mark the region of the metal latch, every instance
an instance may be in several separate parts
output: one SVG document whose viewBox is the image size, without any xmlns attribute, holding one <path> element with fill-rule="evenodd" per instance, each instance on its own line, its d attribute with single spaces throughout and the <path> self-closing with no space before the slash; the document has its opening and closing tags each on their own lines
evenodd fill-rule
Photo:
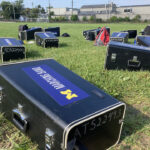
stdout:
<svg viewBox="0 0 150 150">
<path fill-rule="evenodd" d="M 25 133 L 27 130 L 28 122 L 27 121 L 27 117 L 23 112 L 23 106 L 20 104 L 18 104 L 18 108 L 17 109 L 13 109 L 12 112 L 12 119 L 14 123 L 21 131 Z"/>
<path fill-rule="evenodd" d="M 117 54 L 116 53 L 112 53 L 111 58 L 111 59 L 112 62 L 116 62 L 116 58 Z"/>
<path fill-rule="evenodd" d="M 54 144 L 54 137 L 55 133 L 51 130 L 48 128 L 46 128 L 45 135 L 45 150 L 51 150 Z"/>
</svg>

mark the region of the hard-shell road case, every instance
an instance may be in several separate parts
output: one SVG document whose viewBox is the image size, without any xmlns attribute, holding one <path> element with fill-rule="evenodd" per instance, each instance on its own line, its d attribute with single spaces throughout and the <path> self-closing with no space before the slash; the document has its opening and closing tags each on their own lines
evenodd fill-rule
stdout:
<svg viewBox="0 0 150 150">
<path fill-rule="evenodd" d="M 146 36 L 142 35 L 144 36 L 137 36 L 136 39 L 137 44 L 140 45 L 148 47 L 150 47 L 150 36 Z"/>
<path fill-rule="evenodd" d="M 123 32 L 128 32 L 129 36 L 127 37 L 132 38 L 136 38 L 137 34 L 137 30 L 128 30 L 124 31 L 120 31 Z"/>
<path fill-rule="evenodd" d="M 88 32 L 90 31 L 94 31 L 98 29 L 90 29 L 92 30 L 87 30 L 83 31 L 83 36 L 86 37 Z"/>
<path fill-rule="evenodd" d="M 60 35 L 60 27 L 51 27 L 43 29 L 44 32 L 50 32 L 54 34 L 55 36 L 59 37 Z"/>
<path fill-rule="evenodd" d="M 0 66 L 0 73 L 1 99 L 0 104 L 1 112 L 23 132 L 27 135 L 31 137 L 32 140 L 38 142 L 40 150 L 73 150 L 78 148 L 80 150 L 84 147 L 88 150 L 104 150 L 118 143 L 121 133 L 125 112 L 125 104 L 108 95 L 69 70 L 52 59 L 42 60 Z"/>
<path fill-rule="evenodd" d="M 24 40 L 28 41 L 29 40 L 33 40 L 34 38 L 35 31 L 36 32 L 42 32 L 42 28 L 38 27 L 33 27 L 35 28 L 30 28 L 30 29 L 19 32 L 19 34 L 20 40 L 24 41 Z"/>
<path fill-rule="evenodd" d="M 108 27 L 106 27 L 106 29 L 110 36 L 110 28 Z"/>
<path fill-rule="evenodd" d="M 137 46 L 129 44 L 112 41 L 111 41 L 108 46 L 107 48 L 107 52 L 105 64 L 105 69 L 121 69 L 126 70 L 124 69 L 133 70 L 139 70 L 141 69 L 146 70 L 150 70 L 150 48 L 142 46 Z"/>
<path fill-rule="evenodd" d="M 110 38 L 110 40 L 114 41 L 127 43 L 128 41 L 128 32 L 113 32 Z"/>
<path fill-rule="evenodd" d="M 85 38 L 87 40 L 93 41 L 97 38 L 96 37 L 100 31 L 100 29 L 98 29 L 96 30 L 87 32 L 87 34 Z"/>
<path fill-rule="evenodd" d="M 45 48 L 48 47 L 58 47 L 59 40 L 57 38 L 53 33 L 49 32 L 36 32 L 35 35 L 35 40 L 36 44 Z"/>
<path fill-rule="evenodd" d="M 25 47 L 23 45 L 22 41 L 18 40 L 17 40 L 14 38 L 0 38 L 0 53 L 2 62 L 5 61 L 17 59 L 21 59 L 25 58 L 26 54 L 25 53 Z"/>
<path fill-rule="evenodd" d="M 144 35 L 149 35 L 150 37 L 150 25 L 149 25 L 147 26 L 146 26 L 144 30 L 141 32 L 143 36 Z"/>
<path fill-rule="evenodd" d="M 83 31 L 83 35 L 85 38 L 85 39 L 93 41 L 93 39 L 94 41 L 96 37 L 99 33 L 101 29 L 102 28 L 98 28 L 96 29 L 95 29 Z M 110 36 L 110 28 L 106 27 L 106 29 Z"/>
</svg>

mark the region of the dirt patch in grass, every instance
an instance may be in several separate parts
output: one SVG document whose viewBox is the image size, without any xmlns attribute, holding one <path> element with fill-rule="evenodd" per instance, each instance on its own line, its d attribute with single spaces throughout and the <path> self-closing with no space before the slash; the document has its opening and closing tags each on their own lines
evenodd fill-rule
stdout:
<svg viewBox="0 0 150 150">
<path fill-rule="evenodd" d="M 150 136 L 147 135 L 143 133 L 140 133 L 138 137 L 139 145 L 143 147 L 143 150 L 145 147 L 145 150 L 150 150 Z"/>
</svg>

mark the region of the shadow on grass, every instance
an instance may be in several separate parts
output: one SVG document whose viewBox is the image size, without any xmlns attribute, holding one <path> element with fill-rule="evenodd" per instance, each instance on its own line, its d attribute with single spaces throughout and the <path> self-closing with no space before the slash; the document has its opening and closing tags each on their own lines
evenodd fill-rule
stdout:
<svg viewBox="0 0 150 150">
<path fill-rule="evenodd" d="M 69 45 L 66 43 L 59 43 L 59 47 L 67 47 Z"/>
<path fill-rule="evenodd" d="M 122 133 L 121 137 L 121 141 L 127 137 L 128 136 L 130 136 L 143 128 L 147 125 L 150 124 L 150 117 L 144 114 L 132 106 L 131 105 L 127 105 L 126 114 L 124 124 Z"/>
<path fill-rule="evenodd" d="M 37 51 L 27 51 L 26 54 L 26 58 L 30 58 L 35 57 L 33 58 L 37 57 L 40 57 L 42 55 Z"/>
</svg>

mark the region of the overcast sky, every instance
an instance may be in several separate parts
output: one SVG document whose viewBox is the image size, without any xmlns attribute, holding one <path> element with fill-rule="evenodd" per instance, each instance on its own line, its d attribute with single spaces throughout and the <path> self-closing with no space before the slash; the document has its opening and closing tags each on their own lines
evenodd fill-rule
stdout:
<svg viewBox="0 0 150 150">
<path fill-rule="evenodd" d="M 79 8 L 83 5 L 87 5 L 100 4 L 105 4 L 112 1 L 113 2 L 117 4 L 118 6 L 129 5 L 135 5 L 150 4 L 150 0 L 73 0 L 74 2 L 74 6 L 75 8 Z M 34 7 L 40 4 L 41 6 L 46 7 L 49 5 L 49 1 L 50 1 L 50 3 L 53 7 L 58 8 L 67 7 L 71 7 L 72 0 L 28 0 L 24 0 L 24 3 L 26 7 L 30 7 L 34 6 Z M 14 0 L 5 0 L 8 1 L 16 1 Z M 2 0 L 0 0 L 1 3 Z"/>
</svg>

